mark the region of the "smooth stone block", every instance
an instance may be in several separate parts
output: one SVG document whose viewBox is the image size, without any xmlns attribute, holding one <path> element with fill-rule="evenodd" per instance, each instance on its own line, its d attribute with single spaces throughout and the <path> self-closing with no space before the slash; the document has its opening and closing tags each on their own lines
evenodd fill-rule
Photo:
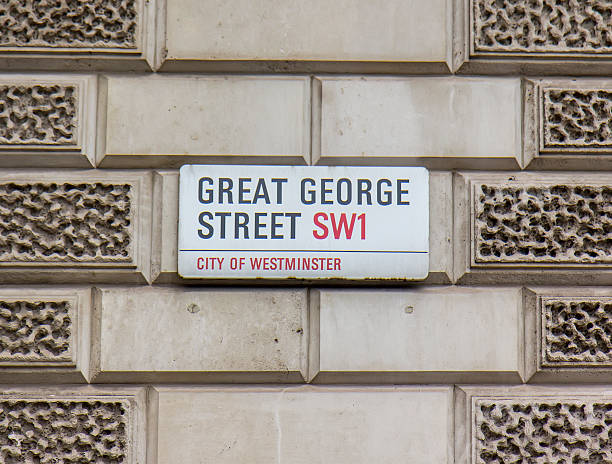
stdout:
<svg viewBox="0 0 612 464">
<path fill-rule="evenodd" d="M 227 382 L 300 382 L 306 377 L 306 363 L 308 330 L 307 317 L 306 290 L 250 290 L 230 289 L 188 290 L 181 288 L 124 288 L 97 289 L 94 300 L 94 366 L 92 374 L 95 382 Z"/>
<path fill-rule="evenodd" d="M 176 167 L 190 163 L 235 164 L 308 164 L 310 150 L 310 79 L 303 77 L 274 77 L 230 76 L 218 77 L 132 76 L 128 77 L 108 76 L 101 80 L 100 112 L 99 117 L 98 162 L 101 167 Z"/>
<path fill-rule="evenodd" d="M 152 251 L 152 274 L 154 283 L 198 283 L 181 279 L 178 273 L 177 259 L 178 223 L 178 202 L 179 180 L 178 171 L 165 170 L 154 172 L 153 244 Z M 452 217 L 453 205 L 452 194 L 452 173 L 442 171 L 431 171 L 429 180 L 430 192 L 430 218 L 429 243 L 430 253 L 429 274 L 425 282 L 439 284 L 447 284 L 452 282 L 452 232 L 453 228 Z"/>
<path fill-rule="evenodd" d="M 221 71 L 303 71 L 398 72 L 403 71 L 440 73 L 449 71 L 450 49 L 450 3 L 444 0 L 387 0 L 384 7 L 366 0 L 338 0 L 331 2 L 324 0 L 265 0 L 174 0 L 166 4 L 165 32 L 159 31 L 165 52 L 161 59 L 161 70 L 180 71 L 216 70 Z"/>
<path fill-rule="evenodd" d="M 424 287 L 412 290 L 319 290 L 312 294 L 310 376 L 316 382 L 358 382 L 447 383 L 460 382 L 515 383 L 523 380 L 523 294 L 520 288 L 488 288 Z"/>
<path fill-rule="evenodd" d="M 158 438 L 157 462 L 214 462 L 219 464 L 243 462 L 267 464 L 271 463 L 290 464 L 400 462 L 419 464 L 440 464 L 452 462 L 451 416 L 452 389 L 447 387 L 413 388 L 408 387 L 352 389 L 344 388 L 291 387 L 287 388 L 204 388 L 178 389 L 155 387 L 159 417 L 156 433 Z"/>
<path fill-rule="evenodd" d="M 370 78 L 318 77 L 313 88 L 314 102 L 313 115 L 313 164 L 387 164 L 424 166 L 434 169 L 468 168 L 481 169 L 486 168 L 515 169 L 521 167 L 521 101 L 522 97 L 520 78 L 424 78 L 420 77 L 400 78 Z"/>
</svg>

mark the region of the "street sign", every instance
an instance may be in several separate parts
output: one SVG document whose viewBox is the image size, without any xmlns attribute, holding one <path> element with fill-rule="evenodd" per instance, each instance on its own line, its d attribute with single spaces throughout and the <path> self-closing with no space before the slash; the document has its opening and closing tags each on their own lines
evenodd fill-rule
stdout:
<svg viewBox="0 0 612 464">
<path fill-rule="evenodd" d="M 425 168 L 409 167 L 329 167 L 185 165 L 180 170 L 178 262 L 180 275 L 185 278 L 228 279 L 369 279 L 417 280 L 427 278 L 429 263 L 429 199 L 428 172 Z"/>
</svg>

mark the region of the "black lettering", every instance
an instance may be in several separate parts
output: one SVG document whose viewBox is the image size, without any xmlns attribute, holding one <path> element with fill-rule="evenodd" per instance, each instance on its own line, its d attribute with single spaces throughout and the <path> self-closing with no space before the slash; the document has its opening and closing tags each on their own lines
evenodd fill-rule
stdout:
<svg viewBox="0 0 612 464">
<path fill-rule="evenodd" d="M 308 205 L 314 204 L 316 200 L 316 195 L 315 190 L 310 190 L 306 191 L 306 182 L 310 183 L 311 187 L 315 185 L 315 181 L 311 178 L 304 178 L 301 182 L 301 200 L 303 204 Z M 306 193 L 310 194 L 309 195 L 309 200 L 306 199 Z"/>
<path fill-rule="evenodd" d="M 283 183 L 287 183 L 289 179 L 285 178 L 272 178 L 271 181 L 276 184 L 277 190 L 276 200 L 276 204 L 282 204 Z"/>
<path fill-rule="evenodd" d="M 249 183 L 250 183 L 252 179 L 250 178 L 239 178 L 239 199 L 238 203 L 241 204 L 248 204 L 252 202 L 249 200 L 245 200 L 244 195 L 250 193 L 250 189 L 245 187 L 244 184 L 248 182 Z"/>
<path fill-rule="evenodd" d="M 239 232 L 241 228 L 244 232 L 244 238 L 249 239 L 248 225 L 249 221 L 249 215 L 246 213 L 237 212 L 235 215 L 235 231 L 234 238 L 239 240 L 240 236 Z"/>
<path fill-rule="evenodd" d="M 402 200 L 402 195 L 406 194 L 406 195 L 410 192 L 406 189 L 402 189 L 402 184 L 407 183 L 405 184 L 409 183 L 409 179 L 397 179 L 397 204 L 400 205 L 410 205 L 410 201 L 407 200 L 405 201 Z"/>
<path fill-rule="evenodd" d="M 291 239 L 295 239 L 296 224 L 296 218 L 301 217 L 301 213 L 285 213 L 285 217 L 290 217 L 291 221 L 290 232 L 290 237 Z"/>
<path fill-rule="evenodd" d="M 268 239 L 267 235 L 259 233 L 261 227 L 262 228 L 266 229 L 264 228 L 268 225 L 260 222 L 260 218 L 263 216 L 267 216 L 267 213 L 255 213 L 255 229 L 254 238 L 257 239 Z"/>
<path fill-rule="evenodd" d="M 357 179 L 357 185 L 358 205 L 363 205 L 363 195 L 367 196 L 366 197 L 366 205 L 372 205 L 371 190 L 372 186 L 372 182 L 368 179 Z"/>
<path fill-rule="evenodd" d="M 351 203 L 352 199 L 352 184 L 350 180 L 346 178 L 340 178 L 337 183 L 337 202 L 342 205 L 347 205 Z M 346 185 L 346 198 L 342 200 L 342 184 Z"/>
<path fill-rule="evenodd" d="M 232 179 L 228 178 L 219 178 L 219 204 L 223 204 L 223 193 L 227 194 L 228 200 L 227 204 L 233 204 L 233 197 L 232 193 L 233 183 Z M 227 186 L 224 185 L 227 184 Z"/>
<path fill-rule="evenodd" d="M 198 193 L 199 197 L 199 202 L 203 204 L 209 204 L 213 202 L 213 189 L 208 189 L 204 190 L 204 182 L 208 182 L 210 184 L 214 183 L 210 177 L 202 177 L 199 181 Z M 205 199 L 203 195 L 205 193 L 208 195 Z"/>
<path fill-rule="evenodd" d="M 267 188 L 265 181 L 265 179 L 261 178 L 260 178 L 257 184 L 255 191 L 253 200 L 253 204 L 256 204 L 259 199 L 263 198 L 266 204 L 270 204 L 270 200 Z"/>
<path fill-rule="evenodd" d="M 331 189 L 326 188 L 326 184 L 333 182 L 333 179 L 321 179 L 321 204 L 333 204 L 333 200 L 327 200 L 327 194 L 332 193 Z"/>
<path fill-rule="evenodd" d="M 385 206 L 390 205 L 392 201 L 392 196 L 391 191 L 387 190 L 383 191 L 382 188 L 382 184 L 385 183 L 389 187 L 393 186 L 389 179 L 379 179 L 377 183 L 377 201 L 379 205 Z M 384 198 L 383 196 L 384 193 Z"/>
<path fill-rule="evenodd" d="M 220 224 L 220 238 L 225 240 L 226 236 L 226 218 L 232 215 L 231 214 L 230 212 L 217 212 L 216 211 L 215 216 L 220 218 L 221 219 Z"/>
<path fill-rule="evenodd" d="M 273 239 L 282 239 L 284 238 L 282 234 L 279 235 L 278 236 L 276 232 L 277 228 L 282 228 L 283 224 L 281 223 L 277 223 L 276 220 L 279 217 L 283 217 L 285 213 L 271 213 L 271 234 L 270 238 Z"/>
<path fill-rule="evenodd" d="M 198 236 L 203 239 L 208 239 L 212 237 L 214 230 L 212 226 L 204 219 L 205 217 L 209 220 L 213 220 L 213 215 L 209 212 L 200 212 L 198 219 L 200 224 L 206 228 L 209 232 L 203 233 L 202 229 L 198 229 Z"/>
</svg>

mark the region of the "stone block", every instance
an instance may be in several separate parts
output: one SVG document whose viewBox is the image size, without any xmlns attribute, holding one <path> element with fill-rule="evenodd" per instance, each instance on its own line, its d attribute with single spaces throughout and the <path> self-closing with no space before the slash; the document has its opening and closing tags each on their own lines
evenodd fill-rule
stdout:
<svg viewBox="0 0 612 464">
<path fill-rule="evenodd" d="M 51 288 L 44 287 L 30 288 L 3 288 L 0 292 L 0 382 L 20 383 L 37 382 L 84 382 L 88 379 L 90 346 L 90 313 L 91 293 L 90 289 L 59 288 L 55 286 Z"/>
<path fill-rule="evenodd" d="M 91 167 L 94 161 L 96 98 L 97 87 L 95 77 L 79 75 L 32 75 L 2 74 L 0 80 L 0 167 Z"/>
<path fill-rule="evenodd" d="M 158 442 L 156 451 L 157 463 L 182 462 L 214 462 L 219 464 L 242 462 L 261 464 L 273 462 L 287 464 L 401 462 L 437 464 L 450 464 L 452 460 L 452 389 L 445 387 L 432 387 L 348 388 L 307 386 L 282 388 L 201 388 L 179 389 L 168 387 L 155 387 L 159 417 L 157 429 Z"/>
<path fill-rule="evenodd" d="M 605 285 L 612 282 L 610 247 L 610 198 L 612 191 L 609 186 L 612 178 L 604 173 L 591 174 L 542 172 L 541 173 L 459 173 L 455 183 L 455 276 L 458 283 L 506 283 L 553 285 Z"/>
<path fill-rule="evenodd" d="M 154 175 L 153 244 L 152 251 L 152 274 L 154 283 L 168 283 L 189 282 L 178 275 L 177 247 L 178 237 L 178 205 L 179 175 L 178 171 L 157 171 Z M 432 171 L 429 178 L 430 194 L 429 202 L 430 206 L 430 254 L 429 275 L 425 282 L 430 283 L 450 283 L 452 279 L 452 178 L 451 172 Z"/>
<path fill-rule="evenodd" d="M 95 292 L 94 317 L 93 381 L 100 382 L 299 382 L 306 378 L 308 329 L 306 290 L 250 290 L 228 289 L 186 290 L 181 288 L 121 287 L 100 289 Z"/>
<path fill-rule="evenodd" d="M 521 382 L 524 377 L 523 294 L 520 288 L 493 288 L 423 287 L 409 290 L 317 290 L 311 296 L 311 350 L 309 375 L 316 382 L 365 383 L 446 383 L 461 382 L 512 383 Z"/>
<path fill-rule="evenodd" d="M 608 74 L 612 68 L 610 61 L 612 54 L 612 27 L 609 20 L 612 8 L 606 0 L 591 0 L 570 2 L 537 0 L 500 1 L 494 0 L 454 0 L 455 69 L 460 66 L 459 72 L 503 74 L 511 73 L 553 75 L 581 75 Z"/>
<path fill-rule="evenodd" d="M 150 70 L 154 59 L 155 0 L 97 0 L 86 2 L 40 2 L 33 0 L 7 0 L 0 5 L 0 67 L 6 69 L 35 70 Z"/>
<path fill-rule="evenodd" d="M 142 172 L 58 171 L 0 171 L 0 283 L 9 283 L 139 282 L 146 282 L 150 275 L 150 243 L 151 224 L 150 213 L 151 191 L 151 174 Z"/>
<path fill-rule="evenodd" d="M 184 164 L 256 164 L 308 164 L 310 152 L 310 79 L 301 76 L 265 77 L 241 76 L 209 77 L 160 76 L 126 76 L 109 75 L 100 82 L 98 162 L 101 167 L 179 167 Z"/>
<path fill-rule="evenodd" d="M 399 78 L 368 78 L 322 77 L 316 79 L 313 91 L 313 164 L 417 165 L 437 169 L 465 168 L 470 169 L 496 168 L 505 169 L 518 169 L 522 164 L 521 139 L 521 81 L 516 78 L 427 78 L 421 77 Z"/>
<path fill-rule="evenodd" d="M 58 463 L 77 462 L 88 462 L 138 464 L 145 462 L 145 443 L 146 423 L 144 407 L 144 389 L 127 389 L 46 387 L 42 389 L 31 388 L 23 389 L 0 386 L 0 435 L 3 443 L 0 449 L 0 461 L 5 462 L 54 462 Z"/>
<path fill-rule="evenodd" d="M 526 386 L 492 387 L 460 386 L 455 393 L 456 402 L 455 415 L 455 464 L 481 464 L 495 462 L 524 462 L 541 463 L 562 462 L 585 463 L 609 460 L 612 452 L 608 436 L 611 431 L 612 417 L 612 394 L 609 388 L 587 387 L 548 387 Z"/>
<path fill-rule="evenodd" d="M 610 115 L 612 111 L 612 85 L 607 81 L 599 79 L 558 79 L 554 80 L 538 80 L 526 81 L 524 101 L 525 113 L 525 123 L 529 128 L 525 142 L 526 164 L 531 168 L 537 169 L 570 170 L 590 169 L 597 170 L 610 169 L 612 165 L 612 124 Z"/>
<path fill-rule="evenodd" d="M 529 292 L 530 296 L 527 309 L 526 327 L 530 335 L 526 346 L 527 358 L 527 368 L 531 376 L 530 382 L 579 383 L 610 383 L 612 379 L 612 342 L 610 338 L 610 324 L 609 320 L 612 316 L 612 289 L 608 287 L 532 287 Z"/>
<path fill-rule="evenodd" d="M 169 71 L 328 72 L 386 72 L 447 73 L 452 52 L 450 36 L 451 4 L 445 0 L 388 0 L 383 8 L 366 0 L 309 1 L 289 0 L 257 1 L 249 0 L 174 0 L 165 2 L 165 22 L 160 22 L 159 34 L 162 51 L 159 56 L 162 71 Z"/>
</svg>

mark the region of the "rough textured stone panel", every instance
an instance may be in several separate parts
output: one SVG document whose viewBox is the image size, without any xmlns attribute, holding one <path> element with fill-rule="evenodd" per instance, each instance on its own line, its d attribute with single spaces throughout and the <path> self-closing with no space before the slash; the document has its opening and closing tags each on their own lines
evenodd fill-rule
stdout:
<svg viewBox="0 0 612 464">
<path fill-rule="evenodd" d="M 612 462 L 612 442 L 610 438 L 612 419 L 612 402 L 604 400 L 559 399 L 550 398 L 511 399 L 479 399 L 475 401 L 474 463 L 479 464 L 504 463 L 530 463 L 535 464 Z"/>
<path fill-rule="evenodd" d="M 0 144 L 65 145 L 75 145 L 77 137 L 76 133 L 77 123 L 77 90 L 74 86 L 66 85 L 22 85 L 0 84 Z"/>
<path fill-rule="evenodd" d="M 561 148 L 565 147 L 588 148 L 612 148 L 612 90 L 550 89 L 543 89 L 543 124 L 544 148 Z"/>
<path fill-rule="evenodd" d="M 561 184 L 541 185 L 534 183 L 518 185 L 498 184 L 475 184 L 474 199 L 474 259 L 478 263 L 612 263 L 612 187 L 580 184 Z"/>
<path fill-rule="evenodd" d="M 0 262 L 123 262 L 131 260 L 132 223 L 131 184 L 91 183 L 40 183 L 6 182 L 0 185 Z"/>
<path fill-rule="evenodd" d="M 74 400 L 62 399 L 33 399 L 11 398 L 0 400 L 0 461 L 6 463 L 22 463 L 59 464 L 81 462 L 106 464 L 125 463 L 129 462 L 128 443 L 130 412 L 130 405 L 128 401 L 115 400 L 111 401 L 100 398 Z"/>
<path fill-rule="evenodd" d="M 474 48 L 476 52 L 519 53 L 531 52 L 542 53 L 612 53 L 612 4 L 607 0 L 473 0 Z"/>
<path fill-rule="evenodd" d="M 15 47 L 57 47 L 80 48 L 117 48 L 128 49 L 136 47 L 138 0 L 54 0 L 50 1 L 30 0 L 5 0 L 0 3 L 0 48 Z"/>
<path fill-rule="evenodd" d="M 35 362 L 40 361 L 53 362 L 70 361 L 73 324 L 71 305 L 69 301 L 0 301 L 0 362 L 23 361 Z"/>
<path fill-rule="evenodd" d="M 553 366 L 577 364 L 612 364 L 612 298 L 542 298 L 541 303 L 542 311 L 543 333 L 542 345 L 543 355 L 542 364 Z"/>
</svg>

